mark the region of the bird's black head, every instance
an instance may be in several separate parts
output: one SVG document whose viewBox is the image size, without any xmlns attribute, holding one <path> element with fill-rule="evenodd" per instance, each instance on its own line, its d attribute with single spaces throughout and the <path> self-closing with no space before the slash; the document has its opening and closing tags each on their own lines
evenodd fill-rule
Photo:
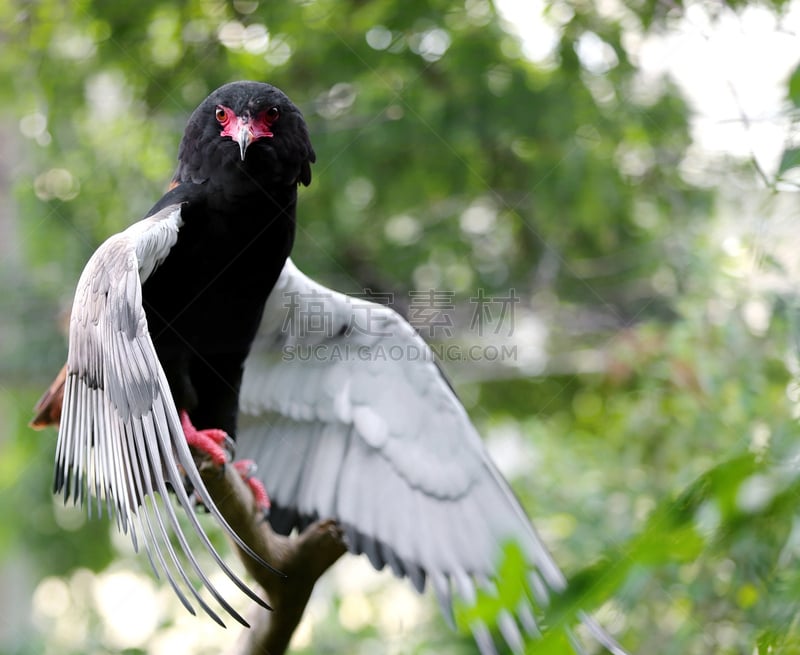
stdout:
<svg viewBox="0 0 800 655">
<path fill-rule="evenodd" d="M 224 85 L 209 95 L 190 116 L 179 150 L 179 166 L 175 176 L 175 182 L 203 182 L 217 178 L 224 184 L 239 176 L 244 180 L 261 185 L 283 184 L 288 185 L 309 184 L 311 180 L 311 164 L 316 160 L 305 122 L 299 110 L 282 91 L 268 84 L 249 81 L 241 81 Z"/>
</svg>

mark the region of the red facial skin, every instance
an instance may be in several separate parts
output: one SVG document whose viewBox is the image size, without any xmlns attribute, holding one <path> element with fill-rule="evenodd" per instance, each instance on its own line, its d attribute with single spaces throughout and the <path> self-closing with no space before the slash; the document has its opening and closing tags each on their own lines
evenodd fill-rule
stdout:
<svg viewBox="0 0 800 655">
<path fill-rule="evenodd" d="M 237 116 L 234 111 L 227 107 L 220 105 L 216 109 L 216 118 L 222 127 L 221 136 L 230 138 L 239 144 L 241 159 L 245 159 L 246 150 L 250 144 L 262 138 L 270 138 L 274 136 L 271 130 L 271 125 L 280 118 L 277 107 L 270 108 L 253 117 L 249 115 Z"/>
</svg>

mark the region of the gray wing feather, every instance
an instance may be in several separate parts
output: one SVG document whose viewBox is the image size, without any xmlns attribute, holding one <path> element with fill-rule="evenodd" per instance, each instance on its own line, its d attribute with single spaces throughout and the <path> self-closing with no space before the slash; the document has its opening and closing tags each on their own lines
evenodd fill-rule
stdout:
<svg viewBox="0 0 800 655">
<path fill-rule="evenodd" d="M 505 481 L 496 470 L 468 416 L 435 365 L 430 349 L 408 324 L 389 308 L 349 298 L 312 282 L 289 261 L 267 303 L 260 333 L 247 360 L 241 394 L 241 425 L 238 437 L 239 452 L 256 460 L 275 507 L 272 521 L 283 532 L 317 518 L 335 518 L 343 525 L 350 550 L 365 553 L 378 569 L 388 564 L 398 575 L 407 575 L 420 590 L 429 578 L 446 615 L 452 620 L 452 593 L 474 601 L 477 582 L 492 578 L 504 540 L 518 541 L 541 580 L 537 601 L 547 603 L 547 590 L 563 590 L 566 581 L 546 550 Z M 530 606 L 503 617 L 499 628 L 515 651 L 522 644 L 517 622 L 528 630 L 535 629 Z M 483 652 L 492 652 L 491 637 L 482 625 L 472 626 Z M 369 329 L 365 329 L 365 312 L 369 313 Z"/>
<path fill-rule="evenodd" d="M 228 614 L 247 626 L 245 620 L 223 599 L 199 565 L 168 496 L 172 493 L 188 516 L 193 530 L 221 569 L 252 599 L 264 603 L 227 567 L 205 534 L 184 488 L 183 471 L 206 506 L 236 539 L 232 530 L 222 518 L 204 486 L 186 442 L 164 372 L 158 360 L 148 329 L 142 302 L 142 284 L 175 245 L 182 222 L 179 204 L 166 208 L 108 239 L 91 257 L 80 278 L 72 310 L 64 401 L 56 454 L 55 491 L 63 493 L 64 500 L 84 504 L 87 493 L 95 497 L 96 512 L 102 513 L 103 500 L 123 532 L 129 533 L 135 548 L 143 547 L 157 576 L 163 573 L 185 607 L 194 614 L 189 595 L 218 623 L 225 625 L 194 587 L 183 561 Z"/>
</svg>

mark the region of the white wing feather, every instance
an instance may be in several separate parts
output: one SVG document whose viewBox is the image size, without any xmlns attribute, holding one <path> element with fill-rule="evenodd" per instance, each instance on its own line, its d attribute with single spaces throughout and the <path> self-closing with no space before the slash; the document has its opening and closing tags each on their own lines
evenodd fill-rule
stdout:
<svg viewBox="0 0 800 655">
<path fill-rule="evenodd" d="M 246 593 L 259 602 L 263 602 L 228 569 L 202 530 L 184 486 L 183 471 L 204 503 L 230 533 L 234 533 L 221 516 L 206 491 L 188 448 L 164 372 L 157 358 L 142 305 L 142 283 L 165 258 L 176 241 L 182 223 L 180 205 L 173 205 L 135 224 L 104 242 L 89 260 L 78 282 L 71 318 L 66 382 L 56 455 L 55 491 L 81 505 L 88 498 L 90 512 L 94 495 L 97 511 L 102 512 L 103 499 L 123 532 L 129 532 L 135 548 L 142 544 L 157 575 L 162 572 L 189 611 L 195 613 L 184 588 L 212 618 L 222 625 L 221 619 L 205 602 L 190 580 L 184 561 L 224 609 L 243 624 L 247 623 L 219 594 L 197 562 L 168 497 L 172 492 L 186 513 L 204 548 L 212 555 L 221 569 Z M 179 546 L 174 547 L 169 536 L 174 536 Z"/>
<path fill-rule="evenodd" d="M 548 590 L 563 590 L 566 580 L 541 542 L 512 492 L 489 458 L 469 417 L 438 369 L 430 349 L 409 324 L 389 308 L 345 296 L 313 282 L 288 261 L 268 301 L 260 332 L 247 361 L 240 399 L 241 424 L 237 440 L 239 452 L 256 460 L 273 503 L 272 523 L 283 533 L 317 518 L 334 518 L 344 526 L 350 551 L 366 554 L 377 569 L 387 564 L 399 575 L 407 575 L 420 590 L 429 578 L 447 616 L 450 611 L 451 588 L 467 600 L 475 597 L 475 586 L 494 577 L 502 543 L 509 539 L 518 542 L 532 566 L 532 586 L 540 603 L 547 603 Z M 521 644 L 516 622 L 509 615 L 500 628 L 511 645 Z M 518 622 L 528 631 L 535 628 L 529 607 L 519 608 Z M 476 638 L 491 652 L 482 626 L 475 626 Z"/>
</svg>

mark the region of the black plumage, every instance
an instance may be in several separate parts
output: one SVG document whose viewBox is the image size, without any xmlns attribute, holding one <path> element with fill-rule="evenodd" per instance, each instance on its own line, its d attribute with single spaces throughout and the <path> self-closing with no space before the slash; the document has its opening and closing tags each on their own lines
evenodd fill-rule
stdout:
<svg viewBox="0 0 800 655">
<path fill-rule="evenodd" d="M 267 84 L 241 82 L 220 87 L 192 113 L 179 149 L 179 165 L 173 180 L 174 188 L 158 202 L 148 216 L 171 204 L 180 203 L 184 224 L 173 247 L 159 267 L 143 284 L 143 305 L 158 357 L 167 375 L 177 408 L 187 410 L 196 428 L 220 428 L 235 437 L 241 371 L 262 316 L 264 304 L 294 244 L 297 185 L 311 183 L 310 164 L 316 159 L 302 115 L 284 93 Z M 219 106 L 229 108 L 237 116 L 257 117 L 277 107 L 278 117 L 271 124 L 272 137 L 260 139 L 249 145 L 243 160 L 237 142 L 220 137 L 220 125 L 214 114 Z"/>
<path fill-rule="evenodd" d="M 484 447 L 475 427 L 434 361 L 433 353 L 411 326 L 390 308 L 341 295 L 304 276 L 289 258 L 294 238 L 297 185 L 309 184 L 315 155 L 301 114 L 282 92 L 266 84 L 240 81 L 217 89 L 192 114 L 180 147 L 179 164 L 170 189 L 143 219 L 108 239 L 93 255 L 79 279 L 71 320 L 68 364 L 37 406 L 36 425 L 61 418 L 56 456 L 56 492 L 83 503 L 86 494 L 107 502 L 135 543 L 143 543 L 157 572 L 161 570 L 190 612 L 193 599 L 218 622 L 222 622 L 190 582 L 192 571 L 227 612 L 244 623 L 202 571 L 167 496 L 171 488 L 201 542 L 220 566 L 250 597 L 257 598 L 226 566 L 196 519 L 183 483 L 185 475 L 203 502 L 241 546 L 247 548 L 224 521 L 196 470 L 179 412 L 186 411 L 197 429 L 221 429 L 237 439 L 237 451 L 257 461 L 273 502 L 272 525 L 284 534 L 313 520 L 331 518 L 342 526 L 350 552 L 366 554 L 377 569 L 387 565 L 421 589 L 430 583 L 448 617 L 454 595 L 473 601 L 478 588 L 495 578 L 503 542 L 516 540 L 526 558 L 532 595 L 503 613 L 499 630 L 514 650 L 522 649 L 522 632 L 535 632 L 534 609 L 565 588 L 566 581 Z M 615 655 L 625 652 L 587 616 L 583 619 L 594 639 Z M 486 626 L 480 620 L 470 626 L 484 655 L 495 651 Z M 321 314 L 326 325 L 314 327 L 312 318 Z M 372 320 L 364 330 L 365 308 Z M 313 351 L 314 357 L 292 356 Z"/>
<path fill-rule="evenodd" d="M 60 419 L 54 490 L 73 502 L 95 501 L 99 513 L 105 504 L 137 548 L 142 544 L 156 572 L 163 572 L 185 606 L 194 613 L 190 596 L 217 622 L 223 622 L 195 588 L 179 553 L 226 612 L 245 625 L 244 619 L 222 597 L 201 568 L 170 503 L 164 502 L 171 491 L 189 516 L 192 527 L 219 567 L 254 601 L 264 604 L 230 569 L 212 546 L 193 512 L 194 503 L 184 488 L 185 480 L 243 550 L 260 559 L 225 522 L 203 484 L 187 444 L 182 412 L 186 412 L 196 428 L 222 430 L 235 437 L 238 396 L 243 366 L 262 316 L 265 302 L 288 257 L 294 240 L 297 185 L 310 183 L 314 153 L 302 115 L 283 92 L 268 84 L 237 81 L 217 89 L 193 112 L 180 145 L 178 167 L 169 190 L 142 220 L 108 239 L 92 256 L 79 279 L 70 322 L 70 345 L 66 366 L 37 406 L 36 428 Z"/>
</svg>

